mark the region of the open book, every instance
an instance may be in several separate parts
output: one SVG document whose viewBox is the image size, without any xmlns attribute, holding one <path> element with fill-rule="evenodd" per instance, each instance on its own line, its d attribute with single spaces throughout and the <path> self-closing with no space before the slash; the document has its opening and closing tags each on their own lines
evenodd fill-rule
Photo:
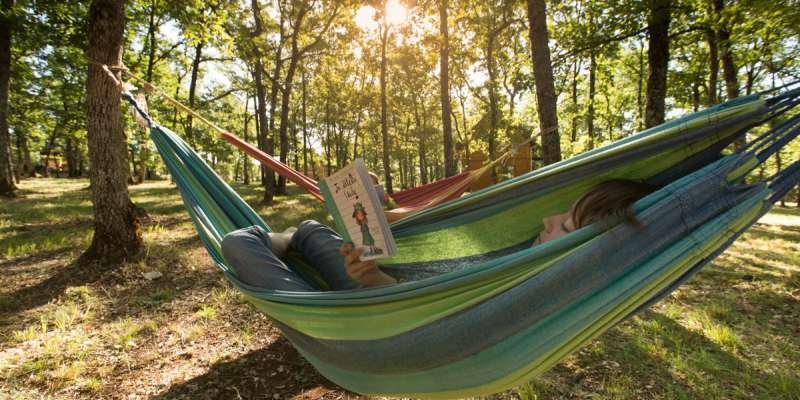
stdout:
<svg viewBox="0 0 800 400">
<path fill-rule="evenodd" d="M 390 256 L 396 252 L 395 242 L 383 211 L 383 207 L 362 159 L 358 158 L 344 168 L 325 178 L 320 183 L 320 189 L 325 199 L 326 204 L 335 222 L 337 230 L 347 241 L 353 243 L 355 247 L 364 249 L 360 259 L 367 260 Z"/>
</svg>

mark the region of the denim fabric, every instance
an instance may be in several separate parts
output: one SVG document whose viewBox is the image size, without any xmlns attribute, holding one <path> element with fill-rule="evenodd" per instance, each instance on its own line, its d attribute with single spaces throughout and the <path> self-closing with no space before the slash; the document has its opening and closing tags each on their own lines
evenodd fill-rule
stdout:
<svg viewBox="0 0 800 400">
<path fill-rule="evenodd" d="M 231 232 L 224 237 L 221 246 L 224 257 L 235 270 L 240 280 L 247 284 L 268 289 L 287 291 L 317 291 L 272 253 L 272 245 L 268 233 L 260 226 L 252 226 Z M 350 278 L 345 269 L 343 257 L 338 253 L 343 240 L 337 233 L 328 227 L 310 219 L 300 224 L 290 243 L 290 247 L 302 253 L 307 262 L 317 270 L 332 290 L 343 290 L 359 288 L 359 284 Z"/>
</svg>

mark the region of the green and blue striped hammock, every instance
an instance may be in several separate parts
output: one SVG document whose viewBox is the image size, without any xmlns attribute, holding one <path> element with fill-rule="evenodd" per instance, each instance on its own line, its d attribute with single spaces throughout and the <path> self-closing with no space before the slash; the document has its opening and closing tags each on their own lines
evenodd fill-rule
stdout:
<svg viewBox="0 0 800 400">
<path fill-rule="evenodd" d="M 151 136 L 182 194 L 186 206 L 211 257 L 234 286 L 254 305 L 267 314 L 301 353 L 326 377 L 351 391 L 368 394 L 445 398 L 490 394 L 527 382 L 596 336 L 665 295 L 724 250 L 800 180 L 799 163 L 762 182 L 744 184 L 744 176 L 800 132 L 800 116 L 791 117 L 736 152 L 723 156 L 723 150 L 758 124 L 781 115 L 799 102 L 800 90 L 791 90 L 767 99 L 762 94 L 740 98 L 676 120 L 416 214 L 392 224 L 400 252 L 381 266 L 392 274 L 425 277 L 391 286 L 344 291 L 327 291 L 302 260 L 292 255 L 286 262 L 320 290 L 316 292 L 287 292 L 249 286 L 239 281 L 220 251 L 220 242 L 226 233 L 251 225 L 269 226 L 179 137 L 144 114 L 151 127 Z M 643 227 L 612 221 L 599 222 L 542 245 L 529 247 L 541 228 L 542 217 L 565 211 L 576 198 L 599 182 L 614 178 L 643 179 L 663 187 L 633 205 Z"/>
</svg>

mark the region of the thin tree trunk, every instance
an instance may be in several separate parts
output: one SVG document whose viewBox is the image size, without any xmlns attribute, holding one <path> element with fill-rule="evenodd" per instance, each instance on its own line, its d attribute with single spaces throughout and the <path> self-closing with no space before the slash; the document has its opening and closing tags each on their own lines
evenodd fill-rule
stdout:
<svg viewBox="0 0 800 400">
<path fill-rule="evenodd" d="M 188 102 L 189 108 L 194 109 L 196 93 L 196 89 L 202 55 L 203 43 L 201 42 L 195 45 L 195 56 L 193 60 L 188 98 Z M 195 141 L 193 130 L 193 120 L 191 115 L 187 115 L 187 122 L 186 133 L 189 144 L 193 146 L 196 142 Z"/>
<path fill-rule="evenodd" d="M 256 123 L 258 132 L 257 137 L 258 144 L 261 150 L 265 151 L 269 154 L 272 154 L 274 144 L 269 136 L 266 107 L 266 92 L 263 81 L 264 67 L 261 52 L 257 46 L 253 46 L 256 61 L 254 71 L 254 77 L 256 88 L 257 110 L 257 118 Z M 262 202 L 267 205 L 272 204 L 275 192 L 275 186 L 274 175 L 271 169 L 262 164 L 261 168 L 262 182 L 265 188 L 264 194 Z M 260 8 L 257 0 L 252 0 L 251 6 L 255 23 L 255 29 L 251 35 L 251 37 L 255 38 L 263 33 L 263 26 L 260 14 Z M 278 89 L 273 86 L 273 93 Z M 283 24 L 281 18 L 281 34 Z M 270 103 L 274 105 L 274 100 Z M 280 56 L 276 59 L 280 60 Z"/>
<path fill-rule="evenodd" d="M 156 35 L 158 28 L 155 22 L 155 18 L 157 7 L 156 0 L 151 0 L 151 4 L 148 29 L 149 50 L 146 74 L 145 78 L 147 82 L 153 82 L 153 71 L 155 62 L 156 44 Z"/>
<path fill-rule="evenodd" d="M 14 25 L 12 19 L 11 11 L 15 4 L 15 0 L 3 0 L 2 5 L 2 13 L 0 13 L 0 195 L 13 196 L 17 188 L 14 182 L 12 173 L 10 173 L 12 163 L 11 156 L 10 135 L 8 122 L 9 104 L 9 97 L 11 57 L 11 40 Z"/>
<path fill-rule="evenodd" d="M 590 52 L 589 81 L 589 94 L 586 120 L 587 128 L 587 133 L 589 140 L 588 148 L 593 150 L 595 141 L 594 123 L 595 115 L 596 78 L 596 56 L 593 48 Z"/>
<path fill-rule="evenodd" d="M 498 124 L 497 75 L 494 54 L 495 38 L 499 31 L 493 28 L 489 34 L 487 40 L 487 49 L 486 58 L 488 74 L 489 94 L 489 133 L 488 142 L 489 158 L 494 160 L 496 149 L 496 140 Z M 493 167 L 493 178 L 495 173 Z"/>
<path fill-rule="evenodd" d="M 454 154 L 451 119 L 451 106 L 449 88 L 449 43 L 448 20 L 448 0 L 442 0 L 439 5 L 440 27 L 441 38 L 440 51 L 440 82 L 441 112 L 443 132 L 444 157 L 445 161 L 445 175 L 449 177 L 457 174 L 457 169 Z"/>
<path fill-rule="evenodd" d="M 27 136 L 24 131 L 18 129 L 15 133 L 17 134 L 18 163 L 22 177 L 34 177 L 34 171 Z"/>
<path fill-rule="evenodd" d="M 545 0 L 528 0 L 527 5 L 529 25 L 529 32 L 532 54 L 537 101 L 537 107 L 542 140 L 543 161 L 546 166 L 561 160 L 560 139 L 558 130 L 557 109 L 557 99 L 555 91 L 548 39 L 549 38 L 546 20 L 546 7 Z"/>
<path fill-rule="evenodd" d="M 571 123 L 571 133 L 570 138 L 573 143 L 577 141 L 577 135 L 579 119 L 578 106 L 578 76 L 580 69 L 580 59 L 576 57 L 573 66 L 571 88 L 572 110 L 574 114 Z"/>
<path fill-rule="evenodd" d="M 717 85 L 719 65 L 717 35 L 714 29 L 709 28 L 706 32 L 706 37 L 709 50 L 709 74 L 707 92 L 707 105 L 710 106 L 718 103 L 717 95 Z"/>
<path fill-rule="evenodd" d="M 302 77 L 302 113 L 303 135 L 303 167 L 304 175 L 308 176 L 308 164 L 307 160 L 308 150 L 308 144 L 307 121 L 307 113 L 306 109 L 307 103 L 307 98 L 306 79 L 305 70 L 303 70 Z"/>
<path fill-rule="evenodd" d="M 99 66 L 89 63 L 88 67 L 87 90 L 87 124 L 89 155 L 91 160 L 90 183 L 93 195 L 94 233 L 91 245 L 84 255 L 86 258 L 119 261 L 135 255 L 142 246 L 142 240 L 139 220 L 135 213 L 134 206 L 129 197 L 127 185 L 127 148 L 121 117 L 119 90 Z M 96 0 L 91 3 L 89 11 L 89 46 L 86 54 L 88 59 L 111 65 L 120 65 L 122 61 L 123 34 L 125 26 L 125 2 L 117 0 Z"/>
<path fill-rule="evenodd" d="M 387 70 L 386 49 L 389 36 L 388 27 L 385 17 L 382 26 L 381 39 L 382 43 L 381 50 L 380 87 L 381 119 L 381 128 L 383 151 L 384 184 L 389 195 L 394 193 L 392 183 L 391 168 L 389 156 L 390 147 L 389 142 L 387 114 L 386 82 L 387 76 Z"/>
<path fill-rule="evenodd" d="M 293 24 L 293 29 L 290 36 L 291 48 L 290 58 L 285 79 L 281 88 L 281 104 L 279 134 L 280 161 L 286 164 L 287 162 L 289 146 L 288 139 L 289 108 L 291 93 L 291 87 L 296 69 L 301 56 L 300 50 L 298 44 L 298 37 L 307 9 L 301 5 L 296 19 Z M 277 189 L 278 194 L 286 195 L 286 178 L 279 175 Z M 275 79 L 281 70 L 276 69 Z M 277 79 L 273 81 L 273 87 L 276 87 Z"/>
<path fill-rule="evenodd" d="M 247 154 L 242 151 L 239 153 L 241 154 L 243 174 L 243 182 L 246 186 L 250 184 L 250 163 Z M 249 102 L 250 98 L 249 94 L 246 94 L 246 100 L 244 110 L 244 120 L 243 135 L 243 139 L 246 143 L 248 141 L 249 127 L 249 121 L 250 117 L 249 112 Z"/>
<path fill-rule="evenodd" d="M 665 103 L 667 84 L 667 77 L 669 57 L 669 27 L 671 16 L 671 0 L 649 0 L 648 30 L 649 34 L 648 61 L 649 69 L 646 100 L 645 123 L 646 129 L 663 123 L 665 118 Z"/>
<path fill-rule="evenodd" d="M 644 130 L 644 98 L 643 94 L 644 88 L 644 84 L 643 82 L 645 73 L 644 58 L 644 45 L 640 40 L 639 57 L 639 67 L 637 81 L 637 121 L 638 131 Z"/>
</svg>

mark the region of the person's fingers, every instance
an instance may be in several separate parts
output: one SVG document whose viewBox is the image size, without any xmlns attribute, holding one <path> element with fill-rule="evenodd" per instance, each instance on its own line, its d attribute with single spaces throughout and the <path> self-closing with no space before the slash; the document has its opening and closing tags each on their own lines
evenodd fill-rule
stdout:
<svg viewBox="0 0 800 400">
<path fill-rule="evenodd" d="M 345 264 L 349 264 L 356 263 L 359 261 L 359 257 L 361 253 L 358 248 L 354 251 L 349 251 L 345 256 Z"/>
<path fill-rule="evenodd" d="M 354 265 L 354 273 L 358 276 L 360 276 L 375 269 L 376 265 L 374 260 L 369 260 L 371 261 L 361 262 L 359 263 Z"/>
<path fill-rule="evenodd" d="M 344 258 L 345 257 L 350 253 L 352 248 L 352 244 L 348 243 L 344 243 L 340 246 L 339 250 L 340 256 L 341 254 Z"/>
</svg>

